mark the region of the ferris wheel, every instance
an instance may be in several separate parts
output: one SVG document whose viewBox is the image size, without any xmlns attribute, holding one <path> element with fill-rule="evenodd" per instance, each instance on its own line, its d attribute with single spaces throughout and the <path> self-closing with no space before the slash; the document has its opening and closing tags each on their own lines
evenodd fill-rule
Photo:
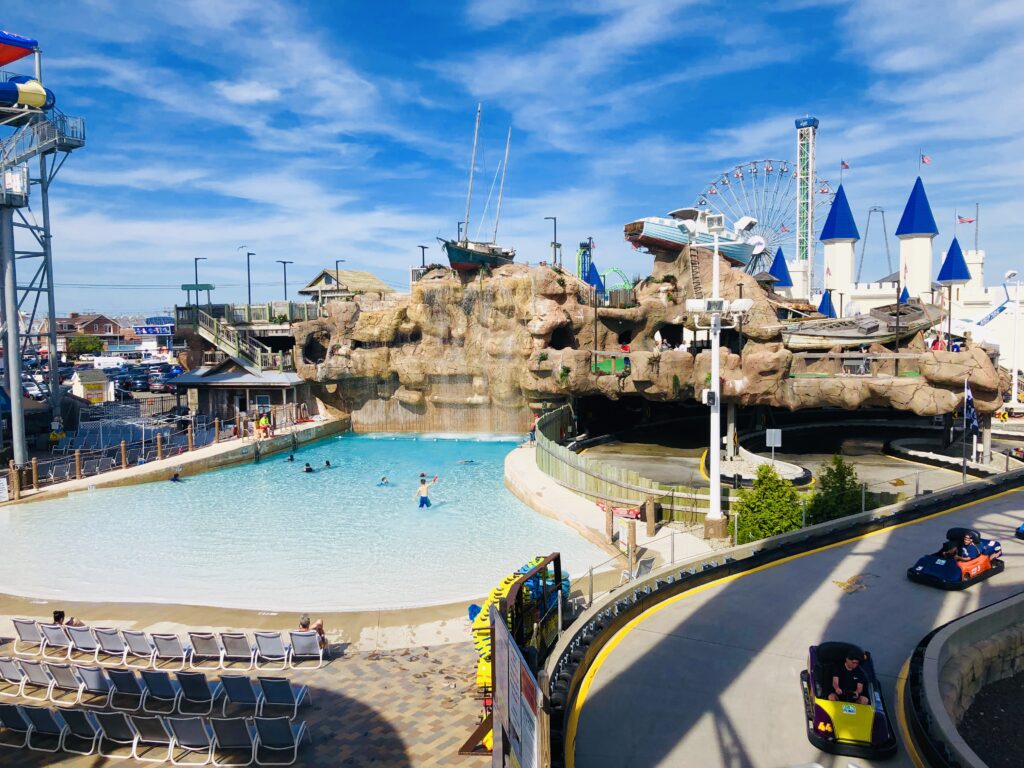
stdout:
<svg viewBox="0 0 1024 768">
<path fill-rule="evenodd" d="M 794 242 L 796 226 L 796 198 L 797 184 L 794 164 L 783 160 L 756 160 L 739 164 L 715 176 L 697 198 L 696 207 L 723 215 L 733 224 L 745 215 L 757 219 L 757 225 L 742 235 L 747 242 L 755 244 L 753 255 L 745 270 L 752 274 L 769 268 L 776 252 L 781 245 L 786 244 L 791 256 L 795 255 L 790 244 Z M 819 212 L 824 214 L 834 195 L 829 180 L 815 177 L 814 202 L 816 227 L 820 228 Z"/>
</svg>

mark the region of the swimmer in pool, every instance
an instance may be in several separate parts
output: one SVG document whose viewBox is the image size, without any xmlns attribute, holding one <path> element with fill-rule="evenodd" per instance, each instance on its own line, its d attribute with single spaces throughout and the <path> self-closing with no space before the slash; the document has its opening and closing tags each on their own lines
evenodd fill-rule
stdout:
<svg viewBox="0 0 1024 768">
<path fill-rule="evenodd" d="M 310 473 L 314 472 L 314 470 L 308 462 L 304 464 L 303 472 L 306 473 Z"/>
<path fill-rule="evenodd" d="M 377 485 L 379 486 L 377 487 L 389 486 L 389 480 L 387 476 L 382 476 L 380 480 Z"/>
<path fill-rule="evenodd" d="M 420 479 L 420 484 L 416 490 L 414 497 L 419 499 L 419 507 L 422 508 L 427 507 L 428 509 L 431 505 L 429 497 L 429 490 L 437 481 L 437 476 L 428 483 L 425 477 Z"/>
</svg>

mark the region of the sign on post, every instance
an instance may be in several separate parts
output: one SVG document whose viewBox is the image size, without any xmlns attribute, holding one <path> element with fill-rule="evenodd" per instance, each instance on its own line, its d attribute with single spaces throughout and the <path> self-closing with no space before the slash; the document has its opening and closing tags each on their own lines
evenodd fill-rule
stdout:
<svg viewBox="0 0 1024 768">
<path fill-rule="evenodd" d="M 541 695 L 539 685 L 511 635 L 497 606 L 491 606 L 491 625 L 493 633 L 492 665 L 495 679 L 492 716 L 493 737 L 492 768 L 504 768 L 506 755 L 512 756 L 512 764 L 526 768 L 537 768 L 539 755 L 538 723 Z"/>
<path fill-rule="evenodd" d="M 782 434 L 781 429 L 766 429 L 766 446 L 771 448 L 772 464 L 774 466 L 775 455 L 775 448 L 782 446 Z"/>
</svg>

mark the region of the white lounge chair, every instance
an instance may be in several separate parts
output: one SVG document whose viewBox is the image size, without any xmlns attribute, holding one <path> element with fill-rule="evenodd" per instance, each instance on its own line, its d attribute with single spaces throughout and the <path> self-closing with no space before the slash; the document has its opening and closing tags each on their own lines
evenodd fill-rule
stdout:
<svg viewBox="0 0 1024 768">
<path fill-rule="evenodd" d="M 101 649 L 94 634 L 92 629 L 88 627 L 84 627 L 64 626 L 71 644 L 71 650 L 70 655 L 73 659 L 75 654 L 82 654 L 86 656 L 88 660 L 93 661 L 98 663 L 98 656 Z"/>
<path fill-rule="evenodd" d="M 17 636 L 12 649 L 15 655 L 22 655 L 37 656 L 42 654 L 44 640 L 38 624 L 35 620 L 16 618 L 12 620 Z M 25 646 L 35 646 L 34 650 L 25 648 Z M 22 648 L 18 649 L 20 644 Z"/>
<path fill-rule="evenodd" d="M 0 658 L 0 680 L 3 684 L 0 688 L 0 696 L 12 698 L 17 698 L 21 696 L 25 682 L 25 676 L 17 662 L 12 658 Z"/>
<path fill-rule="evenodd" d="M 98 745 L 98 754 L 103 757 L 115 759 L 123 759 L 134 755 L 138 735 L 127 716 L 122 712 L 98 712 L 95 716 L 101 735 Z M 129 754 L 119 754 L 109 751 L 104 751 L 105 742 L 122 747 L 128 747 Z"/>
<path fill-rule="evenodd" d="M 33 660 L 21 660 L 20 666 L 25 675 L 25 679 L 21 696 L 32 701 L 46 702 L 49 698 L 55 683 L 46 670 L 42 662 Z M 35 690 L 35 694 L 28 693 L 30 686 Z"/>
<path fill-rule="evenodd" d="M 50 701 L 60 706 L 72 706 L 80 702 L 84 688 L 84 684 L 70 664 L 64 664 L 44 663 L 44 667 L 53 679 L 53 684 L 50 690 Z M 70 694 L 70 699 L 66 697 Z"/>
<path fill-rule="evenodd" d="M 140 682 L 134 670 L 107 669 L 107 674 L 113 690 L 109 704 L 115 710 L 130 712 L 136 712 L 142 708 L 148 691 Z M 126 698 L 131 699 L 133 705 L 123 706 L 120 700 Z"/>
<path fill-rule="evenodd" d="M 174 737 L 174 743 L 171 750 L 171 763 L 177 766 L 206 765 L 212 759 L 214 741 L 212 731 L 204 719 L 197 717 L 187 718 L 167 718 L 166 723 L 169 727 Z M 179 750 L 185 750 L 184 759 L 193 754 L 205 756 L 204 760 L 198 763 L 194 761 L 180 760 L 175 753 Z"/>
<path fill-rule="evenodd" d="M 143 711 L 152 714 L 166 714 L 173 713 L 177 708 L 182 695 L 181 687 L 176 681 L 171 679 L 168 672 L 161 670 L 141 670 L 140 673 L 147 689 L 147 695 L 143 702 Z M 170 704 L 167 710 L 150 708 L 148 704 L 155 701 Z"/>
<path fill-rule="evenodd" d="M 263 691 L 254 687 L 250 678 L 244 675 L 220 675 L 220 682 L 223 687 L 225 695 L 222 704 L 222 716 L 226 716 L 226 711 L 229 704 L 254 708 L 251 714 L 255 715 L 259 713 L 263 699 Z"/>
<path fill-rule="evenodd" d="M 192 649 L 190 660 L 190 668 L 198 670 L 215 670 L 224 667 L 224 650 L 213 633 L 189 632 L 189 638 Z"/>
<path fill-rule="evenodd" d="M 287 678 L 279 677 L 258 677 L 257 679 L 263 694 L 263 701 L 259 708 L 258 714 L 262 715 L 265 711 L 267 706 L 290 707 L 293 712 L 288 719 L 294 719 L 297 715 L 298 708 L 304 701 L 311 704 L 311 697 L 307 686 L 299 685 L 293 685 Z"/>
<path fill-rule="evenodd" d="M 229 766 L 250 766 L 255 759 L 257 739 L 257 733 L 255 728 L 246 718 L 210 718 L 210 723 L 214 732 L 214 749 L 212 763 L 219 768 Z M 233 760 L 224 761 L 217 752 L 233 752 L 240 753 L 245 758 L 245 762 L 240 762 Z"/>
<path fill-rule="evenodd" d="M 92 713 L 83 710 L 69 709 L 61 713 L 68 730 L 65 735 L 62 747 L 64 751 L 80 755 L 90 755 L 94 752 L 101 737 L 101 732 L 95 717 Z M 73 748 L 69 743 L 73 738 L 89 745 L 85 750 Z"/>
<path fill-rule="evenodd" d="M 245 670 L 251 670 L 255 665 L 257 646 L 249 641 L 245 633 L 220 633 L 220 639 L 224 652 L 222 662 L 223 667 L 227 669 L 229 664 L 242 663 L 246 664 Z"/>
<path fill-rule="evenodd" d="M 63 747 L 64 738 L 68 728 L 60 714 L 45 707 L 29 706 L 22 706 L 21 711 L 31 726 L 26 742 L 29 749 L 35 751 L 54 753 L 60 751 Z M 34 737 L 38 743 L 39 735 L 57 741 L 52 748 L 41 746 L 33 743 Z"/>
<path fill-rule="evenodd" d="M 289 662 L 289 667 L 298 668 L 295 660 L 316 660 L 317 664 L 315 668 L 318 669 L 323 666 L 324 656 L 324 649 L 320 644 L 320 634 L 314 630 L 290 631 L 291 651 Z"/>
<path fill-rule="evenodd" d="M 163 718 L 132 715 L 129 718 L 136 735 L 132 756 L 134 759 L 145 762 L 163 763 L 171 761 L 173 751 L 174 735 L 169 731 Z M 148 756 L 151 751 L 155 753 L 155 757 Z"/>
<path fill-rule="evenodd" d="M 22 737 L 20 742 L 8 742 L 6 738 L 0 741 L 0 747 L 19 748 L 25 748 L 32 727 L 22 713 L 21 707 L 13 704 L 0 704 L 0 725 L 6 734 L 20 734 Z"/>
<path fill-rule="evenodd" d="M 305 723 L 292 723 L 286 718 L 267 718 L 257 717 L 254 722 L 258 735 L 258 741 L 255 759 L 257 765 L 268 766 L 293 765 L 297 759 L 299 747 L 303 739 L 309 737 L 309 733 Z M 283 762 L 260 759 L 260 749 L 270 750 L 277 753 L 291 753 L 291 757 Z"/>
<path fill-rule="evenodd" d="M 276 669 L 283 670 L 288 667 L 290 656 L 291 646 L 284 643 L 280 632 L 257 632 L 253 633 L 256 644 L 256 656 L 255 665 L 257 669 Z M 271 667 L 265 664 L 261 666 L 260 659 L 271 662 L 279 662 L 280 666 Z"/>
<path fill-rule="evenodd" d="M 97 662 L 102 666 L 133 666 L 127 663 L 129 647 L 117 629 L 111 628 L 93 628 L 93 633 L 99 645 L 96 657 Z"/>
<path fill-rule="evenodd" d="M 71 653 L 71 642 L 63 625 L 58 624 L 40 623 L 39 628 L 43 635 L 44 641 L 42 648 L 42 658 L 49 661 L 62 661 L 69 658 Z"/>
<path fill-rule="evenodd" d="M 152 634 L 151 638 L 156 648 L 154 667 L 159 666 L 161 662 L 177 661 L 178 665 L 170 668 L 178 670 L 184 669 L 188 665 L 192 651 L 192 646 L 182 644 L 180 638 L 174 634 Z"/>
<path fill-rule="evenodd" d="M 126 662 L 126 666 L 138 669 L 144 669 L 154 665 L 157 652 L 156 648 L 144 632 L 136 630 L 122 630 L 121 633 L 127 645 L 127 654 L 138 659 L 144 660 L 145 664 Z"/>
<path fill-rule="evenodd" d="M 87 666 L 75 665 L 74 670 L 84 685 L 81 700 L 82 706 L 101 708 L 108 706 L 114 693 L 114 689 L 105 673 L 99 666 Z M 87 694 L 93 698 L 88 702 L 85 698 Z"/>
<path fill-rule="evenodd" d="M 176 674 L 176 679 L 182 690 L 182 697 L 179 703 L 179 711 L 184 714 L 184 707 L 185 703 L 198 706 L 200 710 L 193 714 L 207 715 L 211 713 L 216 700 L 223 691 L 222 683 L 216 683 L 211 687 L 206 677 L 205 673 L 196 671 L 191 672 L 181 671 Z"/>
</svg>

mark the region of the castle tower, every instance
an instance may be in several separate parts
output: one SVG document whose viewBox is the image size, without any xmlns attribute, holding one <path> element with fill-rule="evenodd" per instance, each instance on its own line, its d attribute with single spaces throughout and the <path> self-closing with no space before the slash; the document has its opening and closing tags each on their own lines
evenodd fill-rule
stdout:
<svg viewBox="0 0 1024 768">
<path fill-rule="evenodd" d="M 912 298 L 921 299 L 922 295 L 930 293 L 932 282 L 932 242 L 938 231 L 925 191 L 922 180 L 918 176 L 895 233 L 900 240 L 900 278 L 908 290 Z"/>
<path fill-rule="evenodd" d="M 775 291 L 782 295 L 792 298 L 792 291 L 794 284 L 790 274 L 782 248 L 778 247 L 769 270 L 769 274 L 777 280 L 772 286 Z"/>
<path fill-rule="evenodd" d="M 815 186 L 815 150 L 816 132 L 819 125 L 818 119 L 810 116 L 795 120 L 797 132 L 796 203 L 796 262 L 793 276 L 794 294 L 809 297 L 813 291 L 813 266 L 815 243 L 814 220 Z"/>
<path fill-rule="evenodd" d="M 825 291 L 832 290 L 848 296 L 852 294 L 854 275 L 855 244 L 859 239 L 859 233 L 848 202 L 843 185 L 840 184 L 821 232 L 820 239 L 824 244 L 824 258 L 825 270 L 823 284 Z"/>
</svg>

